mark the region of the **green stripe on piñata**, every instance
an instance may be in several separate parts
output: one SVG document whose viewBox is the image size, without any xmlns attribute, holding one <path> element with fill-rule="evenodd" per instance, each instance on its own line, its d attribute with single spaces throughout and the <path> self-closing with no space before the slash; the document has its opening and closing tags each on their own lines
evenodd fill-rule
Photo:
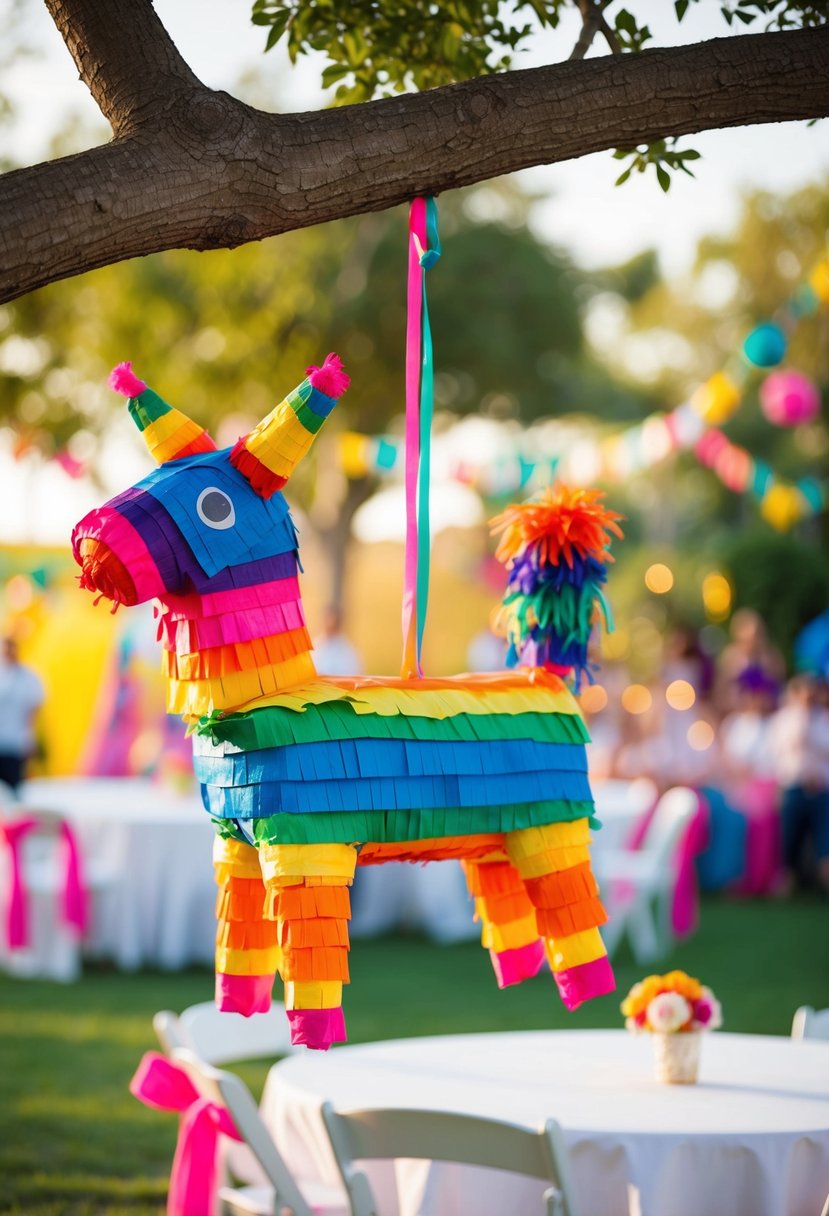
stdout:
<svg viewBox="0 0 829 1216">
<path fill-rule="evenodd" d="M 286 399 L 292 409 L 301 423 L 309 433 L 316 434 L 326 421 L 326 417 L 318 414 L 306 404 L 313 390 L 310 380 L 305 380 L 298 388 L 290 393 Z"/>
<path fill-rule="evenodd" d="M 207 754 L 225 744 L 242 752 L 297 744 L 361 738 L 429 740 L 450 742 L 525 739 L 546 743 L 576 744 L 589 742 L 589 735 L 581 717 L 575 714 L 539 713 L 511 714 L 460 714 L 441 719 L 397 715 L 357 714 L 349 702 L 339 701 L 309 706 L 301 713 L 278 707 L 269 707 L 242 713 L 201 719 L 196 729 L 196 754 Z"/>
<path fill-rule="evenodd" d="M 591 802 L 550 801 L 489 807 L 357 812 L 316 812 L 312 814 L 282 814 L 250 821 L 257 844 L 380 843 L 459 836 L 466 834 L 482 835 L 502 833 L 528 827 L 589 818 L 592 828 L 601 826 L 592 816 L 594 808 Z M 225 830 L 222 834 L 235 836 L 235 832 Z"/>
</svg>

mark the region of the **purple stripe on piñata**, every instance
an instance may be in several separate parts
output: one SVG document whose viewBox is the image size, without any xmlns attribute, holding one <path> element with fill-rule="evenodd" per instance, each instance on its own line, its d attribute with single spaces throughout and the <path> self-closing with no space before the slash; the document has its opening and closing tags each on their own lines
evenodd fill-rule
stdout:
<svg viewBox="0 0 829 1216">
<path fill-rule="evenodd" d="M 606 955 L 592 961 L 555 973 L 554 976 L 562 1001 L 567 1009 L 571 1011 L 589 999 L 613 992 L 616 986 L 612 968 Z"/>
<path fill-rule="evenodd" d="M 131 489 L 112 501 L 119 512 L 128 520 L 143 539 L 169 591 L 182 595 L 190 586 L 198 593 L 228 590 L 296 576 L 298 563 L 295 550 L 225 568 L 211 578 L 205 575 L 184 538 L 169 515 L 156 499 L 142 491 Z"/>
</svg>

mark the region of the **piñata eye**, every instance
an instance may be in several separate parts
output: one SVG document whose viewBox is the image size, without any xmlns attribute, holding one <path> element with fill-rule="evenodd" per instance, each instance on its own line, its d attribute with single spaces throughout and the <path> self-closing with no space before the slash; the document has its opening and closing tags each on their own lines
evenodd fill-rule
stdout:
<svg viewBox="0 0 829 1216">
<path fill-rule="evenodd" d="M 232 527 L 235 522 L 235 510 L 232 502 L 226 493 L 215 487 L 207 487 L 199 495 L 196 506 L 199 517 L 208 527 L 216 529 L 226 529 Z"/>
</svg>

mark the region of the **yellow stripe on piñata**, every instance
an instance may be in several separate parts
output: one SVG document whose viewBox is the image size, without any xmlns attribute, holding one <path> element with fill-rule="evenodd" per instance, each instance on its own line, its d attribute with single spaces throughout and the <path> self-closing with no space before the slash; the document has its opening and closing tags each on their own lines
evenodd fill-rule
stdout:
<svg viewBox="0 0 829 1216">
<path fill-rule="evenodd" d="M 594 961 L 606 955 L 606 949 L 598 929 L 594 928 L 563 938 L 546 940 L 544 944 L 546 956 L 552 972 L 561 972 L 575 966 Z"/>
<path fill-rule="evenodd" d="M 284 399 L 247 437 L 245 445 L 248 451 L 277 476 L 288 478 L 300 461 L 309 450 L 316 436 L 305 428 L 288 401 Z"/>
<path fill-rule="evenodd" d="M 277 947 L 259 950 L 253 949 L 233 949 L 218 945 L 216 951 L 215 960 L 216 970 L 224 974 L 237 975 L 269 975 L 275 973 L 282 961 L 282 951 Z"/>
<path fill-rule="evenodd" d="M 204 434 L 204 428 L 176 409 L 171 410 L 150 423 L 143 431 L 143 436 L 152 455 L 160 464 L 176 457 L 177 453 Z"/>
<path fill-rule="evenodd" d="M 537 854 L 531 857 L 515 860 L 515 864 L 524 879 L 532 879 L 541 877 L 549 873 L 567 869 L 590 861 L 589 846 L 580 846 L 566 847 Z"/>
<path fill-rule="evenodd" d="M 508 833 L 505 842 L 507 851 L 514 864 L 520 868 L 520 861 L 549 851 L 589 844 L 590 838 L 589 824 L 586 818 L 576 820 L 549 824 Z"/>
<path fill-rule="evenodd" d="M 402 680 L 394 677 L 345 679 L 320 677 L 276 697 L 259 698 L 254 705 L 238 707 L 254 709 L 276 706 L 301 712 L 306 706 L 348 700 L 356 714 L 376 714 L 382 716 L 404 715 L 443 719 L 460 714 L 492 714 L 551 713 L 580 715 L 579 707 L 572 694 L 558 677 L 539 671 L 531 673 L 480 676 L 468 675 L 445 679 Z"/>
<path fill-rule="evenodd" d="M 316 673 L 310 653 L 304 653 L 282 663 L 259 667 L 247 672 L 232 673 L 220 679 L 189 681 L 168 680 L 167 711 L 172 714 L 198 718 L 217 710 L 237 710 L 251 702 L 260 699 L 263 693 L 271 704 L 281 704 L 280 690 L 301 687 L 313 679 Z"/>
<path fill-rule="evenodd" d="M 261 879 L 261 875 L 258 852 L 252 845 L 229 838 L 215 836 L 213 843 L 213 864 L 217 867 L 221 866 L 228 876 L 252 879 Z"/>
<path fill-rule="evenodd" d="M 343 982 L 332 980 L 316 981 L 286 981 L 284 988 L 284 1000 L 287 1009 L 326 1009 L 337 1008 L 342 1004 Z"/>
<path fill-rule="evenodd" d="M 481 941 L 484 948 L 493 949 L 499 953 L 506 950 L 519 948 L 536 941 L 539 935 L 535 914 L 533 913 L 521 919 L 503 924 L 495 924 L 491 922 L 484 922 L 482 930 Z"/>
<path fill-rule="evenodd" d="M 304 879 L 309 885 L 313 878 L 333 878 L 342 884 L 349 883 L 353 880 L 357 856 L 353 846 L 341 844 L 320 845 L 264 845 L 259 849 L 264 883 L 278 882 L 283 878 Z"/>
</svg>

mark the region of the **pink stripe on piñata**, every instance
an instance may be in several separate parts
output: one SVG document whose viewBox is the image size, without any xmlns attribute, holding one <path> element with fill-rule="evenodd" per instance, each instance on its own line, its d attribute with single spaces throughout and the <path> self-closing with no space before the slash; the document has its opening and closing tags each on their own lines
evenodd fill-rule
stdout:
<svg viewBox="0 0 829 1216">
<path fill-rule="evenodd" d="M 160 620 L 160 638 L 165 649 L 182 654 L 243 642 L 305 628 L 306 622 L 300 601 L 282 605 L 274 605 L 269 608 L 255 609 L 208 618 L 170 621 L 165 614 Z"/>
<path fill-rule="evenodd" d="M 126 518 L 114 508 L 105 507 L 90 512 L 73 531 L 71 540 L 74 556 L 79 565 L 83 565 L 79 551 L 80 540 L 88 538 L 101 540 L 106 531 L 106 545 L 127 569 L 132 580 L 139 602 L 164 594 L 164 584 L 157 567 L 146 545 L 138 532 Z"/>
<path fill-rule="evenodd" d="M 489 951 L 498 987 L 503 988 L 517 984 L 538 974 L 545 963 L 545 954 L 542 940 L 538 939 L 524 946 L 500 952 Z"/>
<path fill-rule="evenodd" d="M 173 620 L 194 619 L 221 615 L 228 612 L 244 611 L 273 604 L 300 600 L 298 577 L 292 576 L 256 585 L 196 595 L 180 596 L 166 593 L 163 613 Z"/>
<path fill-rule="evenodd" d="M 274 976 L 232 975 L 216 972 L 215 1002 L 218 1009 L 223 1012 L 234 1012 L 246 1017 L 256 1013 L 267 1012 L 271 1006 L 271 998 Z"/>
<path fill-rule="evenodd" d="M 291 1029 L 291 1042 L 294 1046 L 303 1045 L 315 1050 L 327 1050 L 334 1043 L 345 1042 L 347 1037 L 342 1007 L 327 1009 L 296 1009 L 286 1011 Z"/>
<path fill-rule="evenodd" d="M 554 974 L 562 1001 L 567 1009 L 571 1011 L 589 999 L 613 992 L 616 986 L 612 969 L 607 955 L 594 960 Z"/>
</svg>

